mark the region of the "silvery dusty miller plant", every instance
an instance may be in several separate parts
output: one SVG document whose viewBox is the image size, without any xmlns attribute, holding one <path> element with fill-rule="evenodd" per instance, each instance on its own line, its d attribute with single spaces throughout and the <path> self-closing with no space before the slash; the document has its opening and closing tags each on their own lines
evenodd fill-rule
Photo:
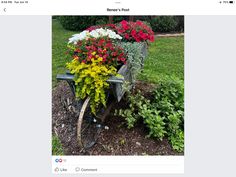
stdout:
<svg viewBox="0 0 236 177">
<path fill-rule="evenodd" d="M 119 44 L 121 45 L 121 46 L 124 50 L 127 56 L 127 64 L 129 69 L 131 73 L 132 81 L 134 83 L 137 77 L 137 76 L 140 72 L 142 67 L 142 63 L 144 56 L 142 53 L 142 48 L 144 44 L 145 43 L 132 42 L 134 43 L 128 42 L 123 42 Z"/>
</svg>

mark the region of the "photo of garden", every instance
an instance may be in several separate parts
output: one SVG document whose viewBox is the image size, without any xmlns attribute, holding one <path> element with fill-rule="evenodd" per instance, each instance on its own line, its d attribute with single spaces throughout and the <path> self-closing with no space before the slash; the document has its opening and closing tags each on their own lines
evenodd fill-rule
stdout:
<svg viewBox="0 0 236 177">
<path fill-rule="evenodd" d="M 184 155 L 184 16 L 52 16 L 52 155 Z"/>
</svg>

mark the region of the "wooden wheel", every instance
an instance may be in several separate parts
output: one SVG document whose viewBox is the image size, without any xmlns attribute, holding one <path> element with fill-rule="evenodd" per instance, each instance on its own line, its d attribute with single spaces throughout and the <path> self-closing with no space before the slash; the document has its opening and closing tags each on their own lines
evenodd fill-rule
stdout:
<svg viewBox="0 0 236 177">
<path fill-rule="evenodd" d="M 101 130 L 101 124 L 97 123 L 97 119 L 93 116 L 90 110 L 90 104 L 89 106 L 90 97 L 87 97 L 84 102 L 82 106 L 80 111 L 79 116 L 77 123 L 77 139 L 80 147 L 84 149 L 87 149 L 91 147 L 96 143 L 98 136 L 98 135 Z"/>
<path fill-rule="evenodd" d="M 79 116 L 77 123 L 77 139 L 80 147 L 84 149 L 87 149 L 91 147 L 97 142 L 98 136 L 102 129 L 109 129 L 108 127 L 103 125 L 103 123 L 105 119 L 109 114 L 111 109 L 115 102 L 114 101 L 110 102 L 109 101 L 109 106 L 104 109 L 104 108 L 99 109 L 98 113 L 96 114 L 99 116 L 95 117 L 91 112 L 89 102 L 90 101 L 90 97 L 87 97 L 84 102 L 82 106 L 80 111 Z"/>
<path fill-rule="evenodd" d="M 69 87 L 71 88 L 67 87 L 64 91 L 63 89 L 63 93 L 60 97 L 60 100 L 65 110 L 73 116 L 73 117 L 78 118 L 77 121 L 77 137 L 78 143 L 82 150 L 87 149 L 93 146 L 96 142 L 98 138 L 98 136 L 102 129 L 109 129 L 108 127 L 103 124 L 103 123 L 105 119 L 109 114 L 111 109 L 114 104 L 113 99 L 110 99 L 109 94 L 107 95 L 108 105 L 106 108 L 100 107 L 97 112 L 97 116 L 95 116 L 91 113 L 90 104 L 90 97 L 88 97 L 84 100 L 77 100 L 75 97 L 74 91 L 73 87 L 71 87 L 70 83 L 67 82 Z"/>
</svg>

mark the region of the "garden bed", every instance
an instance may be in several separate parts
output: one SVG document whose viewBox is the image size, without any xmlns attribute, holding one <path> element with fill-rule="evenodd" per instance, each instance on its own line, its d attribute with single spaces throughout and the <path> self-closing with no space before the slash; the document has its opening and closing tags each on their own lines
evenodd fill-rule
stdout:
<svg viewBox="0 0 236 177">
<path fill-rule="evenodd" d="M 142 123 L 138 124 L 132 129 L 128 129 L 123 118 L 114 116 L 112 111 L 104 123 L 110 128 L 108 130 L 104 130 L 100 135 L 97 144 L 90 149 L 86 151 L 82 151 L 78 145 L 76 134 L 76 126 L 77 120 L 74 114 L 67 111 L 63 107 L 60 100 L 60 95 L 67 94 L 70 98 L 69 86 L 65 82 L 61 82 L 53 89 L 52 96 L 52 133 L 57 135 L 61 141 L 65 156 L 66 155 L 183 155 L 183 153 L 179 153 L 173 150 L 167 139 L 165 138 L 161 141 L 154 139 L 145 137 L 148 134 L 146 129 Z M 142 92 L 146 97 L 150 97 L 150 91 L 156 86 L 145 82 L 137 82 L 136 88 L 142 91 Z M 126 107 L 126 101 L 122 99 L 119 104 L 115 105 L 114 108 L 122 108 Z"/>
</svg>

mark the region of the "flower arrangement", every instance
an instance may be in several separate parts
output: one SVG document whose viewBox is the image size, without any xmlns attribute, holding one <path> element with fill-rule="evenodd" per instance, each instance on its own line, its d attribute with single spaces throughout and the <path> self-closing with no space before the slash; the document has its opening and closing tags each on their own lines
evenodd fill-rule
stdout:
<svg viewBox="0 0 236 177">
<path fill-rule="evenodd" d="M 110 38 L 105 37 L 101 37 L 99 38 L 89 38 L 85 40 L 78 41 L 75 45 L 68 45 L 69 49 L 70 47 L 71 54 L 73 57 L 73 59 L 75 59 L 81 62 L 88 64 L 92 62 L 92 60 L 96 60 L 99 59 L 101 64 L 107 64 L 115 66 L 115 67 L 120 64 L 125 64 L 126 62 L 125 55 L 123 49 L 119 46 L 114 43 Z"/>
<path fill-rule="evenodd" d="M 73 58 L 72 61 L 67 63 L 67 67 L 74 76 L 74 78 L 76 89 L 76 97 L 82 99 L 88 96 L 90 97 L 90 104 L 91 112 L 96 115 L 96 108 L 100 105 L 106 106 L 106 91 L 109 87 L 109 84 L 105 81 L 112 75 L 117 75 L 117 68 L 118 66 L 126 63 L 126 57 L 123 48 L 118 45 L 114 39 L 118 40 L 123 38 L 111 30 L 101 28 L 90 31 L 84 31 L 76 35 L 69 39 L 68 47 L 70 56 Z"/>
<path fill-rule="evenodd" d="M 117 24 L 111 24 L 95 26 L 92 26 L 86 30 L 88 31 L 92 31 L 102 27 L 103 28 L 111 29 L 113 30 L 123 38 L 123 41 L 130 42 L 141 42 L 148 41 L 153 42 L 154 40 L 154 33 L 150 27 L 143 22 L 142 21 L 130 22 L 124 20 Z"/>
<path fill-rule="evenodd" d="M 123 20 L 116 26 L 116 30 L 118 34 L 122 36 L 126 41 L 133 42 L 139 42 L 148 41 L 153 42 L 154 40 L 154 33 L 151 28 L 141 21 L 132 22 L 128 22 L 124 20 Z"/>
<path fill-rule="evenodd" d="M 147 25 L 140 21 L 132 22 L 123 21 L 118 24 L 111 24 L 103 26 L 93 26 L 82 32 L 74 35 L 69 39 L 68 46 L 70 57 L 72 57 L 72 61 L 67 63 L 67 67 L 74 76 L 74 80 L 76 88 L 76 97 L 82 99 L 86 98 L 88 95 L 90 98 L 90 104 L 91 112 L 96 115 L 96 110 L 100 104 L 106 107 L 106 91 L 109 87 L 109 83 L 107 81 L 111 75 L 118 75 L 117 70 L 119 66 L 127 63 L 126 59 L 130 60 L 128 63 L 131 74 L 136 72 L 136 70 L 140 70 L 140 62 L 142 57 L 141 50 L 141 42 L 150 41 L 154 41 L 154 33 Z M 122 41 L 127 42 L 125 46 L 121 41 Z M 136 74 L 132 74 L 134 79 Z"/>
</svg>

